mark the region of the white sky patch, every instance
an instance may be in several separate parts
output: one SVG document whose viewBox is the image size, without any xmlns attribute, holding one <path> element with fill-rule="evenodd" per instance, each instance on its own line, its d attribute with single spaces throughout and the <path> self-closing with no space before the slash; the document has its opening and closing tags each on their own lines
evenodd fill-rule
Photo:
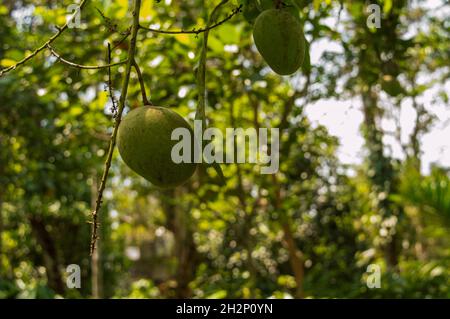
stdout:
<svg viewBox="0 0 450 319">
<path fill-rule="evenodd" d="M 326 39 L 320 39 L 312 43 L 311 48 L 311 53 L 310 58 L 311 64 L 315 65 L 320 64 L 320 60 L 322 56 L 325 51 L 343 53 L 343 49 L 342 49 L 341 45 L 333 41 L 333 42 Z"/>
<path fill-rule="evenodd" d="M 149 62 L 148 65 L 153 68 L 158 66 L 163 60 L 164 59 L 163 56 L 160 55 L 158 56 Z"/>
<path fill-rule="evenodd" d="M 195 57 L 195 53 L 191 51 L 189 53 L 188 51 L 188 56 L 190 59 L 194 59 Z"/>
<path fill-rule="evenodd" d="M 224 50 L 225 52 L 236 53 L 239 51 L 239 47 L 237 45 L 233 44 L 231 45 L 226 45 L 224 46 Z"/>
<path fill-rule="evenodd" d="M 326 100 L 321 100 L 311 104 L 307 105 L 305 109 L 305 113 L 312 122 L 318 124 L 325 126 L 328 130 L 330 134 L 339 138 L 341 144 L 338 150 L 338 156 L 341 162 L 347 164 L 357 164 L 361 163 L 363 158 L 362 154 L 364 141 L 360 133 L 360 126 L 363 120 L 363 116 L 358 105 L 356 105 L 356 101 L 348 101 Z"/>
<path fill-rule="evenodd" d="M 180 88 L 178 92 L 178 96 L 179 98 L 183 98 L 186 97 L 187 94 L 189 89 L 187 88 L 189 87 L 183 86 L 181 87 Z"/>
<path fill-rule="evenodd" d="M 139 260 L 141 257 L 141 253 L 139 247 L 133 246 L 128 246 L 125 250 L 125 254 L 130 260 L 135 261 Z"/>
</svg>

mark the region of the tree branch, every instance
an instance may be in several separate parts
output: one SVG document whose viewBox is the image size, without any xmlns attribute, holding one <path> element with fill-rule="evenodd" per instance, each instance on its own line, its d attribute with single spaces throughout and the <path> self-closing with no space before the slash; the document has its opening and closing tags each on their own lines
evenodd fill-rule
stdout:
<svg viewBox="0 0 450 319">
<path fill-rule="evenodd" d="M 117 114 L 115 118 L 114 128 L 111 137 L 108 151 L 104 166 L 104 169 L 97 197 L 95 208 L 92 214 L 92 230 L 90 250 L 90 254 L 92 255 L 95 249 L 98 236 L 98 215 L 101 207 L 104 189 L 105 189 L 108 176 L 111 165 L 113 153 L 115 148 L 118 129 L 120 124 L 123 111 L 124 110 L 131 70 L 136 50 L 136 44 L 137 34 L 139 27 L 139 15 L 141 3 L 141 0 L 134 0 L 133 19 L 133 23 L 129 48 L 125 73 L 123 80 L 120 99 Z"/>
<path fill-rule="evenodd" d="M 114 90 L 112 84 L 113 83 L 112 78 L 111 69 L 112 68 L 108 67 L 108 87 L 109 93 L 111 100 L 112 105 L 111 106 L 111 110 L 114 117 L 115 118 L 117 113 L 117 109 L 116 100 L 114 93 Z M 108 43 L 107 50 L 107 61 L 109 65 L 111 62 L 111 47 L 110 43 Z"/>
<path fill-rule="evenodd" d="M 230 14 L 224 19 L 212 25 L 199 29 L 196 30 L 195 28 L 191 30 L 163 30 L 145 27 L 141 25 L 138 27 L 141 29 L 152 32 L 156 33 L 167 34 L 195 34 L 197 35 L 201 33 L 209 31 L 223 24 L 232 18 L 236 15 L 241 12 L 242 6 L 241 4 L 240 6 L 234 9 L 233 10 L 231 14 Z"/>
<path fill-rule="evenodd" d="M 48 48 L 53 56 L 54 56 L 60 61 L 65 64 L 75 68 L 84 69 L 99 69 L 108 68 L 124 64 L 128 61 L 126 60 L 115 63 L 99 66 L 94 66 L 82 65 L 72 62 L 69 61 L 63 58 L 49 45 L 47 45 Z"/>
<path fill-rule="evenodd" d="M 54 34 L 51 38 L 42 45 L 36 49 L 30 54 L 24 58 L 20 61 L 13 65 L 0 71 L 0 77 L 9 72 L 24 64 L 28 61 L 34 57 L 39 53 L 44 50 L 53 42 L 68 28 L 68 24 L 74 19 L 76 15 L 80 12 L 87 2 L 87 0 L 82 0 L 82 1 L 76 12 L 72 15 L 63 27 L 58 27 L 57 25 L 58 32 Z"/>
</svg>

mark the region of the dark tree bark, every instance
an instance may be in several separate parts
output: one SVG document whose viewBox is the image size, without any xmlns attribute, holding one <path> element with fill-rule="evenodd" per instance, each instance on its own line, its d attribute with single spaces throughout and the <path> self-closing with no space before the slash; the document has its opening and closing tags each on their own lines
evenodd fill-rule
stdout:
<svg viewBox="0 0 450 319">
<path fill-rule="evenodd" d="M 65 290 L 65 286 L 60 270 L 60 266 L 58 252 L 54 240 L 49 232 L 46 228 L 44 223 L 40 217 L 29 216 L 28 218 L 33 232 L 37 240 L 43 251 L 43 255 L 47 276 L 48 282 L 48 286 L 52 289 L 59 294 L 63 294 Z"/>
<path fill-rule="evenodd" d="M 303 284 L 304 280 L 304 267 L 303 254 L 296 244 L 295 240 L 291 226 L 293 222 L 290 217 L 285 214 L 282 210 L 282 200 L 281 187 L 277 179 L 276 175 L 273 175 L 273 179 L 276 189 L 274 204 L 275 209 L 280 212 L 281 220 L 281 224 L 283 231 L 283 238 L 284 244 L 288 250 L 289 258 L 290 265 L 296 282 L 296 288 L 295 297 L 299 299 L 304 298 Z"/>
<path fill-rule="evenodd" d="M 190 213 L 182 210 L 176 203 L 177 194 L 175 190 L 168 190 L 164 193 L 165 197 L 162 201 L 162 205 L 166 214 L 167 222 L 167 228 L 173 233 L 175 241 L 175 255 L 177 259 L 177 269 L 175 275 L 177 286 L 175 290 L 175 298 L 188 298 L 192 296 L 192 292 L 188 284 L 194 279 L 199 258 L 195 243 L 194 244 L 193 233 L 189 222 Z"/>
<path fill-rule="evenodd" d="M 4 225 L 3 218 L 3 206 L 2 195 L 0 192 L 0 256 L 1 256 L 3 252 L 3 248 L 2 237 Z"/>
</svg>

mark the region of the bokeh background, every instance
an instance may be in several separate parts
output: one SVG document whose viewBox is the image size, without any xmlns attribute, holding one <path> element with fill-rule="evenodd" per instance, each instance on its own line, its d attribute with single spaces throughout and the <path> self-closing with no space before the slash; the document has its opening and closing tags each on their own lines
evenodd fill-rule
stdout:
<svg viewBox="0 0 450 319">
<path fill-rule="evenodd" d="M 96 255 L 89 257 L 90 221 L 113 121 L 107 70 L 82 70 L 64 65 L 47 51 L 0 79 L 0 298 L 352 298 L 450 298 L 449 275 L 450 176 L 449 39 L 450 8 L 448 1 L 386 0 L 329 0 L 325 1 L 285 0 L 286 5 L 297 7 L 310 47 L 311 65 L 290 77 L 281 77 L 271 72 L 253 45 L 251 16 L 240 13 L 210 33 L 207 67 L 208 123 L 223 130 L 228 127 L 277 127 L 282 129 L 280 171 L 273 175 L 261 175 L 257 164 L 223 164 L 226 183 L 222 186 L 214 169 L 202 167 L 188 183 L 173 190 L 160 191 L 127 168 L 115 152 L 100 219 L 100 237 Z M 153 104 L 170 107 L 192 121 L 194 117 L 198 94 L 195 75 L 203 35 L 166 35 L 140 31 L 136 56 Z M 113 61 L 118 62 L 126 56 L 128 41 L 120 41 L 130 24 L 131 3 L 126 0 L 89 1 L 81 14 L 81 26 L 67 31 L 52 45 L 63 58 L 83 65 L 105 65 L 107 42 L 114 46 Z M 55 25 L 63 25 L 73 0 L 55 1 L 3 0 L 0 4 L 0 67 L 7 68 L 47 40 L 56 31 Z M 165 29 L 189 29 L 205 26 L 208 14 L 219 1 L 143 0 L 140 18 L 142 25 Z M 133 72 L 125 111 L 142 105 L 137 77 Z M 81 289 L 68 289 L 66 266 L 77 263 L 81 269 Z M 367 6 L 378 3 L 382 15 L 380 28 L 367 27 Z M 381 267 L 380 288 L 368 288 L 369 264 Z M 117 100 L 124 66 L 112 69 L 112 90 Z M 223 7 L 220 17 L 225 18 L 238 5 L 250 2 L 233 0 Z"/>
</svg>

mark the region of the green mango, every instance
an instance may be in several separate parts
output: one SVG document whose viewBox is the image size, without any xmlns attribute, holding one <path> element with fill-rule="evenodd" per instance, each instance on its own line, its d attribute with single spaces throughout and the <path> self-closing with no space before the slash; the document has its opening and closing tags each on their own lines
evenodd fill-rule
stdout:
<svg viewBox="0 0 450 319">
<path fill-rule="evenodd" d="M 132 170 L 149 181 L 156 186 L 163 188 L 171 188 L 182 184 L 188 180 L 195 172 L 197 164 L 193 163 L 176 163 L 172 161 L 171 154 L 173 146 L 179 142 L 175 140 L 171 140 L 172 131 L 177 128 L 186 128 L 190 131 L 192 139 L 194 135 L 190 126 L 180 115 L 173 111 L 163 107 L 143 106 L 133 110 L 126 115 L 119 126 L 117 139 L 118 149 L 122 159 L 128 166 Z"/>
<path fill-rule="evenodd" d="M 286 9 L 270 9 L 261 13 L 256 20 L 254 25 L 253 36 L 256 47 L 264 59 L 274 72 L 281 75 L 289 75 L 295 73 L 301 66 L 305 57 L 305 40 L 302 26 L 299 20 Z"/>
</svg>

